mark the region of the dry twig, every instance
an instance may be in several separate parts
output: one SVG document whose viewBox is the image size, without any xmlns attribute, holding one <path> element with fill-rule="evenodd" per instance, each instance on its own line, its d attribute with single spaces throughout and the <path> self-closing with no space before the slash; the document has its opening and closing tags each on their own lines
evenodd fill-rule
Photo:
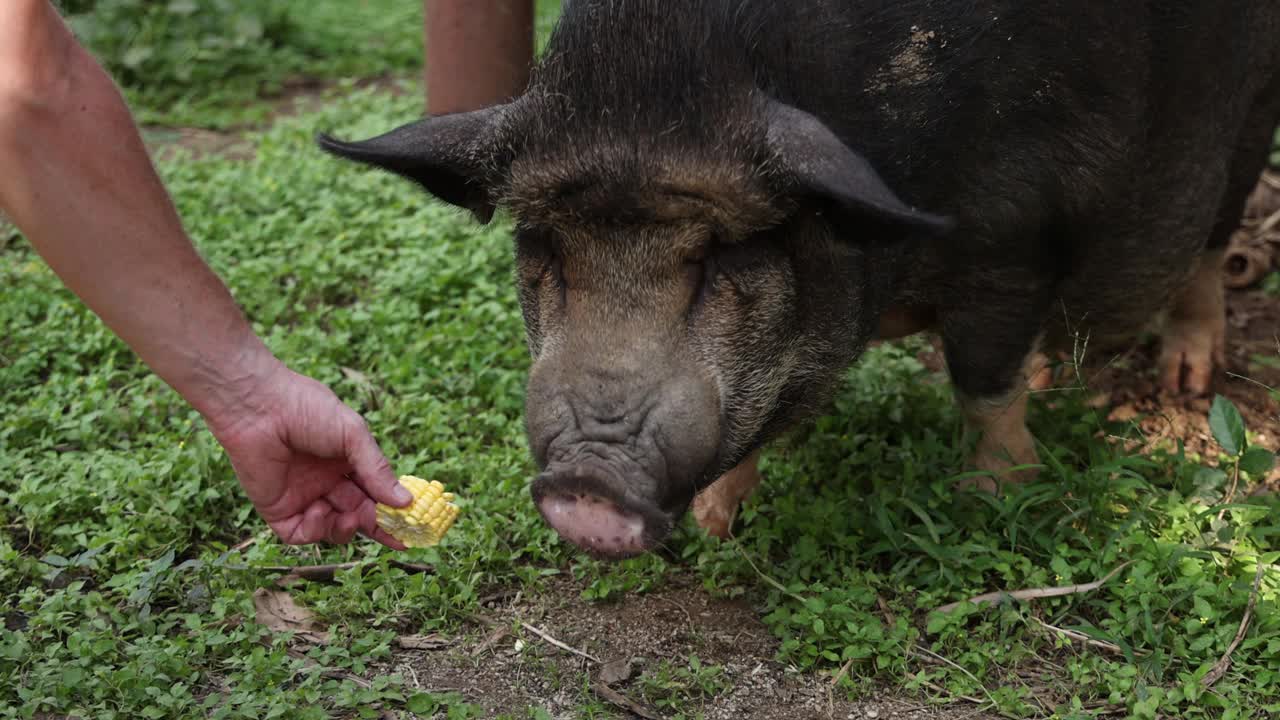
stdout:
<svg viewBox="0 0 1280 720">
<path fill-rule="evenodd" d="M 953 693 L 945 688 L 922 678 L 918 675 L 914 675 L 915 679 L 919 681 L 922 685 L 942 694 L 947 696 L 966 701 L 973 704 L 981 706 L 984 709 L 991 706 L 991 703 L 975 697 Z"/>
<path fill-rule="evenodd" d="M 1049 624 L 1035 617 L 1031 618 L 1036 621 L 1041 627 L 1075 641 L 1113 653 L 1118 654 L 1123 654 L 1123 649 L 1117 645 L 1108 642 L 1095 639 L 1077 631 L 1064 628 L 1060 628 Z"/>
<path fill-rule="evenodd" d="M 505 625 L 496 625 L 492 631 L 471 653 L 472 657 L 478 657 L 493 647 L 510 633 L 510 629 Z"/>
<path fill-rule="evenodd" d="M 239 543 L 231 548 L 231 551 L 237 552 L 241 552 L 260 541 L 270 536 L 272 531 L 267 530 L 259 533 Z"/>
<path fill-rule="evenodd" d="M 591 688 L 596 695 L 606 702 L 647 720 L 662 720 L 661 717 L 648 708 L 634 701 L 602 682 L 596 681 L 591 683 Z"/>
<path fill-rule="evenodd" d="M 374 564 L 366 561 L 331 564 L 296 566 L 281 565 L 277 566 L 240 566 L 235 569 L 245 569 L 266 572 L 276 572 L 295 576 L 304 580 L 323 582 L 332 582 L 338 572 Z M 410 573 L 427 573 L 434 572 L 434 568 L 428 565 L 391 560 L 390 565 Z"/>
<path fill-rule="evenodd" d="M 1247 632 L 1258 597 L 1261 582 L 1265 573 L 1266 565 L 1259 561 L 1257 567 L 1250 597 L 1236 635 L 1224 654 L 1209 672 L 1201 679 L 1201 685 L 1206 688 L 1210 687 L 1220 679 L 1228 669 L 1231 663 L 1231 656 L 1243 640 Z"/>
<path fill-rule="evenodd" d="M 877 593 L 876 598 L 878 607 L 883 616 L 887 627 L 891 627 L 896 624 L 896 617 L 892 612 L 883 596 Z"/>
<path fill-rule="evenodd" d="M 1234 465 L 1231 483 L 1221 502 L 1222 505 L 1229 505 L 1233 500 L 1238 488 L 1240 472 L 1239 465 L 1238 457 Z M 1219 510 L 1217 515 L 1217 519 L 1220 523 L 1225 516 L 1228 508 L 1224 507 Z"/>
<path fill-rule="evenodd" d="M 938 608 L 936 612 L 949 613 L 966 603 L 971 603 L 976 605 L 993 604 L 1005 599 L 1026 600 L 1055 597 L 1092 592 L 1102 586 L 1133 561 L 1126 561 L 1111 571 L 1101 579 L 1090 583 L 1055 587 L 1027 589 L 1014 591 L 998 591 L 977 596 L 964 601 L 947 604 Z"/>
<path fill-rule="evenodd" d="M 995 700 L 982 682 L 968 670 L 954 662 L 918 644 L 908 650 L 908 654 L 932 662 L 941 663 L 959 671 L 972 680 L 983 692 L 988 702 L 993 705 L 998 706 Z"/>
<path fill-rule="evenodd" d="M 601 665 L 601 663 L 599 659 L 581 650 L 572 647 L 558 640 L 542 630 L 528 623 L 521 621 L 520 624 L 523 628 L 533 633 L 552 645 L 556 647 L 584 658 Z"/>
<path fill-rule="evenodd" d="M 837 674 L 833 677 L 827 690 L 828 717 L 834 717 L 834 690 L 849 671 L 854 659 L 851 658 L 846 661 Z"/>
</svg>

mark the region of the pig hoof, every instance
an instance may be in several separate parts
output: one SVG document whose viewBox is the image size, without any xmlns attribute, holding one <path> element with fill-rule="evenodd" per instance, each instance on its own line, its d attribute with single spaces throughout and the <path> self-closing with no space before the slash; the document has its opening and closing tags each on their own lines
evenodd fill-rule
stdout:
<svg viewBox="0 0 1280 720">
<path fill-rule="evenodd" d="M 1051 390 L 1062 381 L 1062 377 L 1072 361 L 1071 357 L 1065 353 L 1057 353 L 1058 364 L 1055 366 L 1049 356 L 1042 353 L 1035 353 L 1028 359 L 1027 368 L 1028 373 L 1027 382 L 1028 389 L 1034 392 Z"/>
<path fill-rule="evenodd" d="M 1021 484 L 1034 481 L 1039 475 L 1039 468 L 1025 468 L 1014 471 L 1009 469 L 1017 465 L 1032 464 L 1038 462 L 1038 458 L 1034 456 L 1021 462 L 1011 462 L 1007 460 L 975 459 L 972 466 L 981 471 L 992 474 L 962 479 L 955 485 L 960 489 L 972 488 L 994 495 L 1000 495 L 1005 484 Z"/>
<path fill-rule="evenodd" d="M 692 512 L 698 525 L 710 535 L 727 540 L 741 502 L 747 498 L 759 484 L 762 479 L 757 466 L 759 454 L 758 450 L 736 467 L 723 475 L 694 498 Z"/>
<path fill-rule="evenodd" d="M 970 467 L 992 475 L 965 479 L 957 485 L 962 488 L 974 487 L 994 494 L 999 492 L 1001 484 L 1006 482 L 1021 483 L 1035 479 L 1038 473 L 1036 468 L 1010 469 L 1019 466 L 1039 464 L 1034 439 L 1026 425 L 1028 395 L 1024 392 L 1016 392 L 1010 400 L 984 400 L 962 397 L 961 401 L 969 427 L 980 434 L 975 453 L 970 462 Z"/>
<path fill-rule="evenodd" d="M 1047 355 L 1038 352 L 1032 354 L 1027 363 L 1029 374 L 1027 381 L 1029 391 L 1043 391 L 1051 389 L 1054 385 L 1055 377 L 1054 369 L 1050 363 L 1050 359 Z"/>
<path fill-rule="evenodd" d="M 1022 468 L 1012 471 L 1014 467 L 1039 464 L 1039 458 L 1034 446 L 1034 440 L 1027 428 L 1023 427 L 1009 430 L 1006 436 L 999 438 L 984 435 L 971 462 L 971 467 L 991 475 L 967 478 L 956 484 L 961 488 L 973 488 L 993 494 L 999 494 L 1004 484 L 1011 483 L 1021 484 L 1035 480 L 1039 473 L 1039 468 Z"/>
<path fill-rule="evenodd" d="M 1205 395 L 1211 387 L 1214 368 L 1225 366 L 1225 318 L 1218 317 L 1213 320 L 1205 320 L 1198 323 L 1174 326 L 1164 338 L 1160 361 L 1161 385 L 1165 391 L 1175 394 L 1187 393 L 1195 396 Z"/>
<path fill-rule="evenodd" d="M 1215 364 L 1225 368 L 1225 337 L 1226 333 L 1225 300 L 1222 277 L 1222 251 L 1213 251 L 1203 256 L 1190 282 L 1174 302 L 1167 320 L 1159 363 L 1161 384 L 1164 390 L 1173 394 L 1188 393 L 1197 396 L 1206 394 L 1210 389 Z"/>
<path fill-rule="evenodd" d="M 736 516 L 738 508 L 737 504 L 727 508 L 714 506 L 709 502 L 703 500 L 704 495 L 699 495 L 694 501 L 692 512 L 698 525 L 709 535 L 722 539 L 727 539 Z"/>
</svg>

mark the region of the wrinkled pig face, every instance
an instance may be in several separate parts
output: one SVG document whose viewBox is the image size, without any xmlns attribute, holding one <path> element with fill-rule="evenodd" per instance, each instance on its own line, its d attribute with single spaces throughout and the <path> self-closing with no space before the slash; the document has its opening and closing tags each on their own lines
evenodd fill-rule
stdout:
<svg viewBox="0 0 1280 720">
<path fill-rule="evenodd" d="M 568 203 L 585 203 L 573 213 L 542 215 L 529 206 L 517 235 L 518 276 L 533 362 L 527 394 L 527 424 L 531 450 L 544 472 L 533 482 L 533 495 L 542 514 L 565 538 L 600 556 L 625 556 L 646 550 L 665 537 L 697 491 L 742 457 L 778 396 L 777 383 L 785 379 L 790 328 L 798 322 L 793 270 L 784 246 L 725 227 L 718 209 L 669 187 L 627 200 L 625 190 L 605 187 L 598 198 L 569 198 Z M 646 212 L 633 214 L 617 205 L 634 199 Z"/>
<path fill-rule="evenodd" d="M 531 449 L 542 471 L 531 486 L 538 509 L 561 536 L 598 557 L 621 558 L 649 550 L 664 540 L 698 491 L 814 406 L 870 337 L 890 274 L 885 264 L 911 234 L 943 224 L 900 203 L 864 162 L 810 115 L 773 103 L 753 108 L 731 142 L 705 143 L 678 137 L 620 137 L 617 132 L 548 133 L 547 110 L 523 111 L 518 100 L 510 106 L 422 121 L 359 144 L 320 139 L 330 152 L 399 173 L 487 222 L 497 201 L 508 204 L 516 220 L 517 275 L 533 364 L 527 392 L 527 428 Z"/>
</svg>

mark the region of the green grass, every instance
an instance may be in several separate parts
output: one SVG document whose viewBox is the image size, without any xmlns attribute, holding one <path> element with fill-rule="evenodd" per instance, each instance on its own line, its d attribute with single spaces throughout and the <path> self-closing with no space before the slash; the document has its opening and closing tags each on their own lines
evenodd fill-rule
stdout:
<svg viewBox="0 0 1280 720">
<path fill-rule="evenodd" d="M 766 454 L 767 484 L 746 509 L 739 541 L 721 544 L 685 526 L 674 541 L 679 561 L 653 556 L 609 566 L 575 557 L 542 525 L 526 494 L 532 469 L 522 435 L 522 385 L 527 368 L 506 224 L 480 228 L 400 182 L 338 163 L 311 149 L 311 133 L 323 126 L 351 136 L 370 135 L 416 115 L 419 101 L 362 93 L 318 115 L 285 121 L 263 136 L 253 162 L 212 159 L 167 161 L 162 171 L 201 250 L 230 285 L 272 348 L 296 369 L 328 383 L 365 415 L 399 470 L 441 479 L 465 498 L 464 517 L 441 548 L 410 552 L 405 559 L 437 565 L 435 575 L 409 575 L 387 563 L 392 554 L 368 543 L 320 550 L 289 548 L 264 539 L 241 553 L 227 548 L 262 531 L 220 450 L 195 415 L 64 289 L 19 238 L 0 253 L 0 418 L 0 616 L 0 718 L 48 712 L 97 717 L 243 717 L 355 715 L 381 704 L 427 709 L 450 699 L 407 695 L 401 678 L 383 675 L 371 689 L 322 675 L 322 666 L 360 673 L 389 655 L 394 633 L 457 629 L 486 586 L 541 587 L 548 572 L 583 578 L 592 602 L 659 587 L 672 572 L 695 572 L 709 593 L 747 597 L 781 640 L 781 658 L 807 672 L 851 663 L 843 686 L 855 694 L 884 681 L 915 690 L 987 697 L 1012 716 L 1045 710 L 1016 669 L 1044 655 L 1061 667 L 1045 681 L 1062 691 L 1061 718 L 1090 702 L 1118 703 L 1138 717 L 1253 717 L 1280 710 L 1280 613 L 1276 612 L 1280 503 L 1267 497 L 1236 501 L 1217 517 L 1231 462 L 1168 453 L 1147 459 L 1126 456 L 1095 437 L 1100 430 L 1123 433 L 1069 392 L 1054 412 L 1039 408 L 1033 418 L 1049 464 L 1041 480 L 998 499 L 948 489 L 965 451 L 947 388 L 901 347 L 877 348 L 854 370 L 830 413 Z M 306 585 L 296 593 L 346 640 L 310 653 L 318 665 L 286 655 L 286 643 L 253 623 L 252 592 L 272 579 L 253 566 L 354 560 L 365 563 L 333 585 Z M 641 687 L 653 702 L 694 712 L 724 688 L 714 666 L 679 664 L 660 667 Z M 1089 582 L 1127 561 L 1125 569 L 1097 593 L 939 615 L 932 608 L 986 591 Z M 1207 693 L 1195 688 L 1237 631 L 1258 562 L 1268 565 L 1251 628 L 1228 673 Z M 1061 652 L 1036 619 L 1114 642 L 1124 653 Z M 925 649 L 955 664 L 920 664 Z M 483 698 L 453 698 L 460 714 Z M 369 383 L 353 382 L 341 368 L 363 372 Z M 887 623 L 879 599 L 895 614 Z"/>
<path fill-rule="evenodd" d="M 225 128 L 260 123 L 268 118 L 273 108 L 258 99 L 280 95 L 292 84 L 348 78 L 391 77 L 418 83 L 423 61 L 423 0 L 240 0 L 171 0 L 163 3 L 132 0 L 62 0 L 76 33 L 120 82 L 140 122 L 159 125 Z M 560 0 L 538 0 L 537 38 L 542 47 L 559 12 Z"/>
</svg>

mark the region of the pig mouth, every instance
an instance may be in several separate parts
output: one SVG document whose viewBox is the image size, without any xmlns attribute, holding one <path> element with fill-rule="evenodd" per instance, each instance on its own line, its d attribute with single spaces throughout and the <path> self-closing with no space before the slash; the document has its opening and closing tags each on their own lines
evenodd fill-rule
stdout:
<svg viewBox="0 0 1280 720">
<path fill-rule="evenodd" d="M 544 520 L 563 538 L 594 558 L 605 560 L 621 560 L 641 555 L 655 548 L 671 531 L 674 525 L 673 517 L 679 517 L 684 512 L 671 513 L 647 503 L 612 492 L 591 479 L 590 473 L 579 470 L 566 481 L 562 471 L 558 473 L 544 472 L 536 478 L 531 488 L 534 501 Z"/>
</svg>

